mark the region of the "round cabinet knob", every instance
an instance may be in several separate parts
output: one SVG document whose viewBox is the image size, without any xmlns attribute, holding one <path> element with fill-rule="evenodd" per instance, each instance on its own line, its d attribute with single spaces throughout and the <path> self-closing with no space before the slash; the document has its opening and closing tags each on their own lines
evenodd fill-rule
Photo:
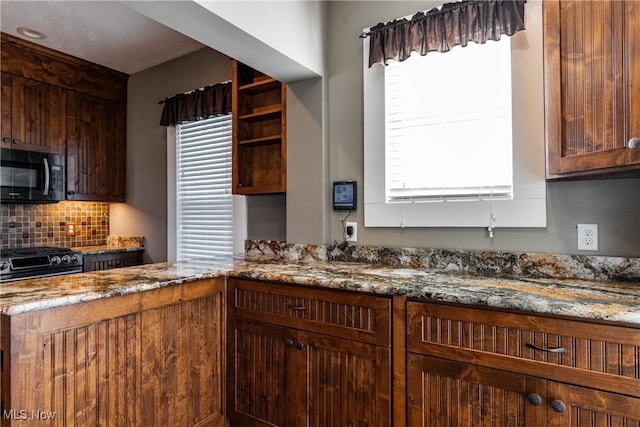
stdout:
<svg viewBox="0 0 640 427">
<path fill-rule="evenodd" d="M 50 259 L 52 265 L 59 265 L 61 262 L 61 260 L 59 256 L 55 256 Z"/>
<path fill-rule="evenodd" d="M 628 147 L 631 149 L 638 149 L 640 146 L 640 138 L 636 137 L 632 137 L 628 142 Z"/>
<path fill-rule="evenodd" d="M 285 342 L 285 346 L 288 347 L 292 347 L 294 343 L 293 340 L 289 339 L 288 338 Z"/>
<path fill-rule="evenodd" d="M 558 413 L 563 413 L 565 412 L 567 408 L 565 403 L 559 400 L 554 400 L 551 405 L 553 410 Z"/>
<path fill-rule="evenodd" d="M 304 348 L 304 344 L 302 342 L 298 342 L 296 343 L 296 347 L 298 350 L 302 350 Z"/>
<path fill-rule="evenodd" d="M 532 393 L 528 395 L 528 401 L 534 406 L 538 406 L 542 404 L 542 398 L 538 394 Z"/>
<path fill-rule="evenodd" d="M 22 142 L 22 141 L 18 139 L 14 139 L 11 141 L 15 144 L 21 144 Z"/>
<path fill-rule="evenodd" d="M 11 143 L 11 138 L 7 137 L 3 137 L 5 138 L 2 138 L 2 142 L 7 144 Z"/>
</svg>

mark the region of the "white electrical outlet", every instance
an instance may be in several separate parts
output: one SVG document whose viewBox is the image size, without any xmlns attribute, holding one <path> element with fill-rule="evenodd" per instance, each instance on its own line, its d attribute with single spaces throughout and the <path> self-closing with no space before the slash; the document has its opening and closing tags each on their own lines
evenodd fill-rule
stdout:
<svg viewBox="0 0 640 427">
<path fill-rule="evenodd" d="M 356 242 L 357 240 L 357 222 L 346 222 L 345 225 L 345 240 L 349 242 Z M 351 226 L 352 233 L 349 235 L 347 231 Z"/>
<path fill-rule="evenodd" d="M 598 251 L 598 224 L 577 224 L 577 236 L 578 240 L 577 249 L 579 250 L 594 251 Z"/>
</svg>

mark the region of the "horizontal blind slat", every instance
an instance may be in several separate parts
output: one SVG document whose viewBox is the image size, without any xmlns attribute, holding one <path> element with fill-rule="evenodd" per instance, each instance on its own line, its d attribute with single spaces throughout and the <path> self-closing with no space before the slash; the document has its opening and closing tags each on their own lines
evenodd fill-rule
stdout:
<svg viewBox="0 0 640 427">
<path fill-rule="evenodd" d="M 230 257 L 233 253 L 233 216 L 231 186 L 231 114 L 177 125 L 176 133 L 177 145 L 177 176 L 176 180 L 177 206 L 177 260 L 182 261 L 192 259 Z"/>
</svg>

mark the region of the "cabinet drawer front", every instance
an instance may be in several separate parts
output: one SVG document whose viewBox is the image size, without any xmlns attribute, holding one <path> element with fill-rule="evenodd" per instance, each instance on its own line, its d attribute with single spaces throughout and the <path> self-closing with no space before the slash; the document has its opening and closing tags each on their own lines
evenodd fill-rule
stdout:
<svg viewBox="0 0 640 427">
<path fill-rule="evenodd" d="M 229 279 L 228 306 L 229 314 L 309 331 L 390 347 L 390 328 L 391 300 L 387 298 L 314 288 L 302 287 L 265 282 L 235 279 Z"/>
<path fill-rule="evenodd" d="M 634 395 L 640 395 L 640 328 L 606 325 L 577 320 L 567 320 L 535 315 L 508 313 L 482 309 L 416 302 L 407 302 L 407 344 L 409 351 L 464 361 L 582 385 Z M 564 352 L 544 351 L 563 348 Z"/>
</svg>

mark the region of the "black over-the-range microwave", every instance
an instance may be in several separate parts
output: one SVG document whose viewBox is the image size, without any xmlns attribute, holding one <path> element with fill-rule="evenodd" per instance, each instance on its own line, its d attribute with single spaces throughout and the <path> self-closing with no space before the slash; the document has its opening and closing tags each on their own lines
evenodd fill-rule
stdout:
<svg viewBox="0 0 640 427">
<path fill-rule="evenodd" d="M 58 154 L 2 148 L 0 154 L 0 203 L 38 203 L 57 202 L 65 199 L 64 157 Z"/>
</svg>

